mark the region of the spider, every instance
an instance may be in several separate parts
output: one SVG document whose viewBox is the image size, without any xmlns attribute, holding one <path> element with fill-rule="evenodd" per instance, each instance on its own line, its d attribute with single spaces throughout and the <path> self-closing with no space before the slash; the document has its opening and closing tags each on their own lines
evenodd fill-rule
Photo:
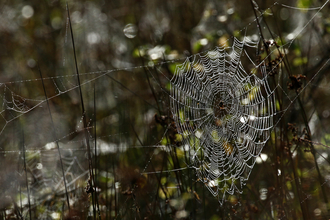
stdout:
<svg viewBox="0 0 330 220">
<path fill-rule="evenodd" d="M 223 101 L 220 101 L 219 106 L 220 110 L 225 110 L 226 108 L 226 107 Z"/>
</svg>

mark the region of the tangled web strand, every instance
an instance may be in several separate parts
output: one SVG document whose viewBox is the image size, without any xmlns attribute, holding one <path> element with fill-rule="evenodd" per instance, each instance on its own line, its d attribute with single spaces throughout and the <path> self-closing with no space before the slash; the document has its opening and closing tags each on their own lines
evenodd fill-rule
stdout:
<svg viewBox="0 0 330 220">
<path fill-rule="evenodd" d="M 254 74 L 245 71 L 240 59 L 245 46 L 252 47 L 254 43 L 245 38 L 242 42 L 235 38 L 230 51 L 226 48 L 216 48 L 203 56 L 199 55 L 192 57 L 192 61 L 187 60 L 176 68 L 175 74 L 171 80 L 171 110 L 179 133 L 182 137 L 185 148 L 189 148 L 192 162 L 191 167 L 195 168 L 199 181 L 202 181 L 214 196 L 218 196 L 218 200 L 222 204 L 227 193 L 232 195 L 236 192 L 242 193 L 242 189 L 248 179 L 256 160 L 270 136 L 270 132 L 273 127 L 273 118 L 275 114 L 275 101 L 274 90 L 271 90 L 267 82 L 267 75 L 264 64 L 259 67 L 264 78 L 260 78 Z"/>
</svg>

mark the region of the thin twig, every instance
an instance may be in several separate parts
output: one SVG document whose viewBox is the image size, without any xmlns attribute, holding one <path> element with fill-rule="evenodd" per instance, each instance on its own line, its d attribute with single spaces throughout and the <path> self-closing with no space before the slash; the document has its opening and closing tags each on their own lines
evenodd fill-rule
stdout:
<svg viewBox="0 0 330 220">
<path fill-rule="evenodd" d="M 89 168 L 89 174 L 91 179 L 90 183 L 92 184 L 90 186 L 92 190 L 92 192 L 95 192 L 94 186 L 95 184 L 93 169 L 92 161 L 91 156 L 91 152 L 89 140 L 89 135 L 87 127 L 86 112 L 84 106 L 84 104 L 82 92 L 80 79 L 77 61 L 75 46 L 73 33 L 69 9 L 68 7 L 68 3 L 66 4 L 68 16 L 70 29 L 72 42 L 74 56 L 76 72 L 78 82 L 78 86 L 80 95 L 80 98 L 82 110 L 83 123 L 84 127 L 84 132 L 86 140 L 87 152 L 88 156 Z M 93 209 L 95 209 L 94 203 L 93 205 Z"/>
<path fill-rule="evenodd" d="M 99 160 L 98 161 L 97 154 L 97 134 L 96 129 L 97 125 L 96 110 L 96 98 L 95 83 L 94 85 L 94 140 L 95 150 L 94 154 L 95 156 L 95 171 L 99 170 L 98 169 L 97 165 Z M 96 203 L 98 215 L 99 219 L 101 219 L 101 216 L 99 206 L 98 197 L 96 188 L 95 186 L 95 191 Z M 97 174 L 95 172 L 95 184 L 97 187 L 98 183 Z"/>
<path fill-rule="evenodd" d="M 25 152 L 26 154 L 25 145 L 24 133 L 22 130 L 22 140 L 23 144 L 22 142 L 23 152 L 23 159 L 24 165 L 25 177 L 27 189 L 28 199 L 29 212 L 29 216 L 30 220 L 32 219 L 31 209 L 30 194 L 29 186 L 28 181 L 27 172 L 26 163 L 26 159 Z"/>
</svg>

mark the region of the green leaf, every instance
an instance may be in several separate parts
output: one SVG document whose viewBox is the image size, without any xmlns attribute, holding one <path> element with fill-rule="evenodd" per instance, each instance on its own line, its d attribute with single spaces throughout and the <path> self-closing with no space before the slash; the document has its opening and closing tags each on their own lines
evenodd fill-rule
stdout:
<svg viewBox="0 0 330 220">
<path fill-rule="evenodd" d="M 307 63 L 307 57 L 298 57 L 293 60 L 293 65 L 296 66 L 300 66 Z"/>
<path fill-rule="evenodd" d="M 307 8 L 311 5 L 311 1 L 309 0 L 298 0 L 297 3 L 297 7 L 302 8 Z"/>
<path fill-rule="evenodd" d="M 197 53 L 200 52 L 201 48 L 203 47 L 200 42 L 201 41 L 197 41 L 193 46 L 193 53 Z"/>
</svg>

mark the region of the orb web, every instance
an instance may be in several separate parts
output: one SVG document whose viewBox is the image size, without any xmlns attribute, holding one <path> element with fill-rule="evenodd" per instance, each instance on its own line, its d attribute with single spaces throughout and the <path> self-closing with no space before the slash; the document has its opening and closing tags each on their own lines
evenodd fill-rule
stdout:
<svg viewBox="0 0 330 220">
<path fill-rule="evenodd" d="M 212 194 L 219 197 L 220 204 L 224 201 L 226 194 L 232 194 L 236 192 L 242 192 L 243 187 L 248 179 L 256 160 L 270 136 L 270 132 L 273 127 L 273 119 L 275 112 L 275 104 L 274 91 L 270 89 L 267 79 L 267 74 L 262 65 L 258 68 L 262 74 L 262 79 L 252 73 L 245 70 L 240 59 L 245 46 L 252 47 L 257 45 L 245 38 L 242 42 L 235 38 L 230 51 L 226 48 L 220 47 L 210 51 L 205 55 L 195 55 L 191 61 L 187 60 L 177 67 L 171 82 L 171 110 L 179 133 L 182 137 L 183 143 L 190 151 L 192 166 L 196 171 L 199 181 L 203 182 Z"/>
</svg>

